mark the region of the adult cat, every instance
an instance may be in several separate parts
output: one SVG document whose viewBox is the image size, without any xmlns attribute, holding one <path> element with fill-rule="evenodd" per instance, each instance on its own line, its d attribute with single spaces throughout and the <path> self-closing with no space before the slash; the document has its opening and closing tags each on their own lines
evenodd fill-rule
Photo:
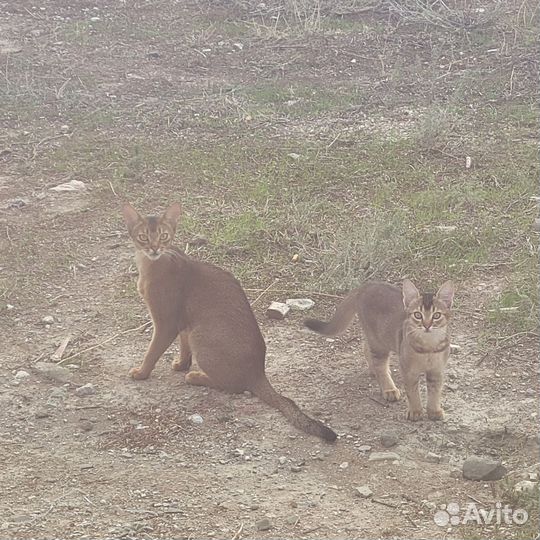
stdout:
<svg viewBox="0 0 540 540">
<path fill-rule="evenodd" d="M 389 365 L 389 352 L 399 353 L 399 363 L 408 401 L 407 419 L 414 421 L 422 417 L 422 405 L 419 392 L 419 379 L 422 373 L 426 374 L 427 392 L 427 414 L 431 420 L 443 419 L 443 410 L 440 405 L 444 371 L 449 355 L 449 324 L 454 293 L 454 287 L 451 281 L 445 282 L 435 295 L 430 293 L 421 294 L 411 281 L 405 279 L 402 290 L 390 284 L 381 282 L 369 282 L 351 292 L 337 308 L 334 316 L 328 323 L 311 318 L 305 321 L 306 327 L 325 335 L 336 335 L 346 330 L 357 314 L 365 336 L 364 350 L 371 374 L 375 376 L 386 401 L 400 400 L 400 393 L 391 376 Z"/>
<path fill-rule="evenodd" d="M 289 421 L 299 429 L 328 441 L 334 441 L 337 436 L 330 428 L 304 414 L 293 401 L 276 392 L 265 375 L 265 343 L 247 298 L 238 281 L 228 272 L 213 265 L 193 260 L 172 245 L 178 219 L 181 213 L 180 204 L 171 204 L 161 217 L 141 217 L 129 203 L 123 205 L 123 215 L 136 249 L 136 261 L 139 273 L 138 290 L 148 307 L 154 324 L 153 337 L 142 364 L 129 370 L 134 379 L 147 379 L 158 360 L 175 339 L 180 336 L 181 357 L 172 367 L 177 370 L 188 371 L 194 359 L 200 370 L 190 371 L 185 376 L 186 383 L 212 387 L 230 392 L 250 391 L 266 403 L 282 412 Z"/>
</svg>

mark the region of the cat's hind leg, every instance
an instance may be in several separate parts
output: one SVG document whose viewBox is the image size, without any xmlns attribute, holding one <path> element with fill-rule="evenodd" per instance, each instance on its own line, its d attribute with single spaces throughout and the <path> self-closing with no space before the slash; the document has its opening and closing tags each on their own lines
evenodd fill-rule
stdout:
<svg viewBox="0 0 540 540">
<path fill-rule="evenodd" d="M 179 334 L 180 350 L 180 357 L 172 362 L 172 368 L 177 371 L 188 371 L 192 364 L 192 354 L 189 342 L 188 335 L 188 331 L 184 331 Z"/>
<path fill-rule="evenodd" d="M 366 359 L 371 372 L 376 378 L 382 393 L 385 400 L 390 401 L 398 401 L 401 397 L 399 389 L 396 386 L 391 376 L 389 361 L 389 351 L 382 351 L 370 346 L 366 342 L 365 351 Z"/>
<path fill-rule="evenodd" d="M 187 384 L 199 386 L 215 387 L 212 381 L 208 375 L 202 371 L 194 370 L 195 371 L 188 372 L 185 376 L 185 380 Z"/>
</svg>

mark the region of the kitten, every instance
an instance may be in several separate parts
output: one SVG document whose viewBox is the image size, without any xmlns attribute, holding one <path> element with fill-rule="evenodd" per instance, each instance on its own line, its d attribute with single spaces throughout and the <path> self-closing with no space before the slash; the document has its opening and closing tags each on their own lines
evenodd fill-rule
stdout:
<svg viewBox="0 0 540 540">
<path fill-rule="evenodd" d="M 389 353 L 393 351 L 399 354 L 399 363 L 408 402 L 407 419 L 415 421 L 422 417 L 422 405 L 418 388 L 420 375 L 425 372 L 427 387 L 427 414 L 431 420 L 443 419 L 443 410 L 440 405 L 443 382 L 443 375 L 450 349 L 449 326 L 455 286 L 449 281 L 445 282 L 435 295 L 428 293 L 421 294 L 411 281 L 406 279 L 401 290 L 390 284 L 379 282 L 370 282 L 351 292 L 338 307 L 333 318 L 327 322 L 310 319 L 305 320 L 306 327 L 325 335 L 336 335 L 346 330 L 357 313 L 365 336 L 364 350 L 370 372 L 375 376 L 385 399 L 389 401 L 400 400 L 400 392 L 392 379 L 389 366 Z"/>
<path fill-rule="evenodd" d="M 187 372 L 185 379 L 188 384 L 207 386 L 231 392 L 250 391 L 266 403 L 282 412 L 289 421 L 299 429 L 328 441 L 334 441 L 337 436 L 330 428 L 304 414 L 293 401 L 276 392 L 265 375 L 265 343 L 246 296 L 238 281 L 228 272 L 210 264 L 193 260 L 172 245 L 181 209 L 179 203 L 169 206 L 162 217 L 141 217 L 129 203 L 123 205 L 123 215 L 136 249 L 136 261 L 139 272 L 138 290 L 148 307 L 154 324 L 152 340 L 141 365 L 131 369 L 130 374 L 134 379 L 147 379 L 158 360 L 176 338 L 180 337 L 181 357 L 172 365 L 175 370 L 188 371 L 194 359 L 200 369 Z"/>
</svg>

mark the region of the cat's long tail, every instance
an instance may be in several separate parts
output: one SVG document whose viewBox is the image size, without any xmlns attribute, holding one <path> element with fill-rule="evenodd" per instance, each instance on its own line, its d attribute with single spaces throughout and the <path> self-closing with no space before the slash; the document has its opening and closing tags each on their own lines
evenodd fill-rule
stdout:
<svg viewBox="0 0 540 540">
<path fill-rule="evenodd" d="M 299 407 L 290 399 L 283 396 L 276 391 L 264 375 L 260 380 L 249 389 L 265 403 L 278 410 L 296 427 L 305 432 L 331 442 L 335 441 L 337 437 L 336 433 L 319 421 L 311 418 L 301 411 Z"/>
<path fill-rule="evenodd" d="M 327 322 L 309 318 L 304 321 L 304 325 L 310 329 L 318 333 L 329 336 L 337 335 L 345 331 L 351 323 L 357 311 L 357 302 L 358 290 L 353 290 L 337 307 L 334 316 Z"/>
</svg>

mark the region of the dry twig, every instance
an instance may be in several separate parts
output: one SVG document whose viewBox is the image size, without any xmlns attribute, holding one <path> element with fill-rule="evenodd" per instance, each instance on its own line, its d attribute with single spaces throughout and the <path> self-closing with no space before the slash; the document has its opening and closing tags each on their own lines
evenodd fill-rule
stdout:
<svg viewBox="0 0 540 540">
<path fill-rule="evenodd" d="M 85 353 L 100 347 L 109 342 L 120 336 L 125 334 L 143 329 L 151 325 L 153 322 L 149 321 L 135 328 L 128 329 L 118 333 L 110 337 L 99 343 L 78 352 L 57 362 L 57 364 L 62 364 L 68 361 Z"/>
</svg>

